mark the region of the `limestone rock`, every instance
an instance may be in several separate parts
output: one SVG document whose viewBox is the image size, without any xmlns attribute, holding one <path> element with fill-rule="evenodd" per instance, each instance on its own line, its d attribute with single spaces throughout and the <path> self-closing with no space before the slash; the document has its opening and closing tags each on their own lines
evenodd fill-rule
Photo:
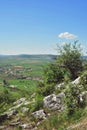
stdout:
<svg viewBox="0 0 87 130">
<path fill-rule="evenodd" d="M 34 123 L 29 123 L 31 124 L 25 123 L 27 124 L 23 124 L 19 125 L 20 128 L 25 129 L 32 130 L 36 130 L 37 126 L 36 128 Z"/>
<path fill-rule="evenodd" d="M 25 98 L 20 98 L 20 99 L 13 103 L 13 105 L 18 105 L 25 102 L 26 98 L 24 97 Z"/>
<path fill-rule="evenodd" d="M 46 119 L 46 115 L 47 116 L 45 112 L 43 111 L 45 110 L 38 110 L 40 111 L 36 111 L 31 114 L 37 119 Z"/>
<path fill-rule="evenodd" d="M 81 77 L 76 78 L 73 82 L 72 80 L 72 84 L 77 84 L 75 85 L 79 84 Z"/>
<path fill-rule="evenodd" d="M 43 104 L 44 108 L 47 108 L 53 110 L 59 110 L 60 111 L 64 109 L 64 104 L 63 106 L 62 99 L 64 98 L 65 94 L 63 92 L 57 95 L 53 94 L 52 94 L 48 96 L 43 99 Z"/>
</svg>

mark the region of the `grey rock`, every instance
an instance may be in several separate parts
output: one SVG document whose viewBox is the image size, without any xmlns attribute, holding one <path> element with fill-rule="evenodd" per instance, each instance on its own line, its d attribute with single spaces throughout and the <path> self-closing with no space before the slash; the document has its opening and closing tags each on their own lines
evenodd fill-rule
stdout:
<svg viewBox="0 0 87 130">
<path fill-rule="evenodd" d="M 15 89 L 18 88 L 14 85 L 10 85 L 9 88 Z"/>
<path fill-rule="evenodd" d="M 31 122 L 31 124 L 23 124 L 19 125 L 20 128 L 24 129 L 33 130 L 37 130 L 33 128 L 35 128 L 35 124 L 34 126 Z"/>
<path fill-rule="evenodd" d="M 31 101 L 27 101 L 26 98 L 21 98 L 12 104 L 15 105 L 8 110 L 10 111 L 16 109 L 22 106 L 23 105 L 33 104 L 35 101 L 36 100 Z"/>
<path fill-rule="evenodd" d="M 65 95 L 63 92 L 57 95 L 53 94 L 52 94 L 48 96 L 43 99 L 43 104 L 44 108 L 47 108 L 53 110 L 59 110 L 60 111 L 64 109 L 64 105 L 63 105 L 62 101 Z"/>
<path fill-rule="evenodd" d="M 8 111 L 3 114 L 7 114 L 7 119 L 13 116 L 14 115 L 15 115 L 19 112 L 16 110 L 10 110 L 12 111 Z"/>
<path fill-rule="evenodd" d="M 11 125 L 9 126 L 16 126 L 20 124 L 20 122 L 14 122 L 9 124 Z"/>
<path fill-rule="evenodd" d="M 46 115 L 47 116 L 45 112 L 43 111 L 45 110 L 38 110 L 40 111 L 36 111 L 31 114 L 37 119 L 46 119 Z"/>
<path fill-rule="evenodd" d="M 77 84 L 76 85 L 80 83 L 80 81 L 81 77 L 76 78 L 74 81 L 70 82 L 73 84 Z"/>
<path fill-rule="evenodd" d="M 13 103 L 13 105 L 18 105 L 25 102 L 26 100 L 25 96 L 24 98 L 20 98 L 20 99 Z"/>
<path fill-rule="evenodd" d="M 79 96 L 80 102 L 84 102 L 84 100 L 87 101 L 87 91 L 83 91 Z"/>
<path fill-rule="evenodd" d="M 61 84 L 57 84 L 55 87 L 55 89 L 62 88 L 64 88 L 64 83 L 59 83 Z"/>
</svg>

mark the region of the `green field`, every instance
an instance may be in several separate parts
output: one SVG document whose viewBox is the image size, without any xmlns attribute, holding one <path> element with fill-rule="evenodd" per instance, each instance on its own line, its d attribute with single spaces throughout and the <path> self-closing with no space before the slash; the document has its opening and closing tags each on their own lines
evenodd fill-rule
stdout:
<svg viewBox="0 0 87 130">
<path fill-rule="evenodd" d="M 32 58 L 34 59 L 30 58 L 25 58 L 11 57 L 7 57 L 5 58 L 1 58 L 0 61 L 0 99 L 1 105 L 0 103 L 0 108 L 2 108 L 5 109 L 3 108 L 5 105 L 5 108 L 11 107 L 7 105 L 4 104 L 9 104 L 10 102 L 10 106 L 11 104 L 11 102 L 15 101 L 20 98 L 23 97 L 30 98 L 31 95 L 36 92 L 38 85 L 39 81 L 40 83 L 39 79 L 43 80 L 43 71 L 46 66 L 51 62 L 53 61 L 50 59 Z M 16 87 L 14 90 L 14 88 L 10 88 L 9 86 L 13 86 L 12 85 Z M 3 85 L 3 81 L 6 81 L 6 85 Z M 2 109 L 1 110 L 0 113 L 2 113 Z M 8 102 L 9 100 L 9 103 L 6 103 Z M 28 80 L 27 78 L 28 76 Z"/>
</svg>

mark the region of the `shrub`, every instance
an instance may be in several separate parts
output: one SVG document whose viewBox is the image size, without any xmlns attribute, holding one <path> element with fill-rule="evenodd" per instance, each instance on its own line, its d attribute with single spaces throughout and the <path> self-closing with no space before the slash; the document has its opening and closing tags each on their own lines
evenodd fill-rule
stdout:
<svg viewBox="0 0 87 130">
<path fill-rule="evenodd" d="M 59 64 L 59 65 L 63 66 L 70 71 L 71 77 L 73 79 L 77 78 L 80 71 L 82 70 L 83 66 L 82 64 L 83 62 L 81 51 L 81 49 L 80 45 L 77 44 L 77 41 L 74 41 L 74 44 L 68 43 L 67 43 L 60 47 L 59 45 L 57 49 L 59 51 L 57 52 L 61 55 L 59 57 L 58 55 L 57 61 Z"/>
<path fill-rule="evenodd" d="M 65 98 L 65 102 L 67 106 L 67 111 L 69 116 L 70 115 L 74 114 L 74 112 L 78 110 L 80 108 L 85 108 L 86 104 L 86 98 L 84 98 L 82 102 L 80 99 L 80 95 L 83 91 L 83 86 L 80 86 L 80 87 L 74 84 L 70 84 L 68 87 L 68 89 L 66 89 L 65 94 L 66 95 Z"/>
<path fill-rule="evenodd" d="M 35 101 L 35 103 L 32 108 L 32 111 L 36 111 L 41 109 L 43 106 L 43 96 L 39 95 L 37 95 Z"/>
<path fill-rule="evenodd" d="M 50 84 L 48 86 L 48 84 L 42 87 L 38 87 L 37 91 L 38 95 L 46 96 L 52 94 L 54 91 L 55 90 L 54 83 Z"/>
<path fill-rule="evenodd" d="M 59 82 L 63 81 L 65 73 L 66 73 L 66 69 L 65 68 L 61 68 L 57 63 L 53 63 L 49 65 L 45 68 L 44 73 L 44 80 L 46 84 L 57 83 L 61 83 Z"/>
</svg>

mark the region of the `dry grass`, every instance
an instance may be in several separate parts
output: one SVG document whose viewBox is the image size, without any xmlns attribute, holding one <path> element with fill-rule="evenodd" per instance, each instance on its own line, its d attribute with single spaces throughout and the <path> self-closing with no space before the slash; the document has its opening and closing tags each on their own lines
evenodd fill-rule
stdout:
<svg viewBox="0 0 87 130">
<path fill-rule="evenodd" d="M 85 118 L 85 119 L 76 124 L 74 124 L 67 128 L 69 129 L 66 130 L 87 130 L 87 118 Z"/>
</svg>

